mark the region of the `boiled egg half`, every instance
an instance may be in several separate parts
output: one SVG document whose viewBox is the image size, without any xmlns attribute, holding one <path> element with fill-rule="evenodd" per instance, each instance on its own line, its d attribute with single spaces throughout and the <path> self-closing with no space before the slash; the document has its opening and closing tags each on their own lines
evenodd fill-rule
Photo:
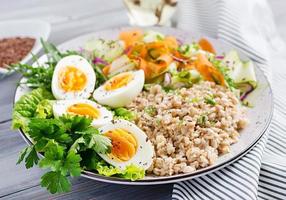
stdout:
<svg viewBox="0 0 286 200">
<path fill-rule="evenodd" d="M 85 99 L 81 99 L 83 100 L 60 100 L 56 101 L 53 105 L 53 112 L 55 117 L 58 117 L 67 114 L 72 115 L 76 115 L 88 117 L 92 119 L 92 123 L 91 124 L 92 126 L 97 128 L 102 126 L 110 122 L 113 118 L 113 113 L 108 110 L 102 106 L 92 101 Z"/>
<path fill-rule="evenodd" d="M 52 81 L 52 91 L 55 98 L 60 100 L 65 99 L 85 99 L 89 98 L 95 87 L 96 76 L 93 68 L 86 59 L 80 56 L 76 55 L 70 55 L 72 56 L 67 56 L 61 59 L 57 64 L 54 71 Z"/>
<path fill-rule="evenodd" d="M 143 70 L 139 70 L 137 71 L 130 71 L 121 73 L 114 76 L 101 86 L 95 90 L 93 94 L 93 98 L 99 103 L 103 105 L 107 105 L 111 107 L 121 107 L 127 105 L 142 91 L 144 84 L 145 79 L 144 72 Z"/>
<path fill-rule="evenodd" d="M 152 164 L 152 158 L 154 153 L 154 149 L 150 141 L 145 133 L 139 128 L 134 124 L 128 121 L 124 120 L 114 120 L 113 123 L 110 123 L 100 128 L 99 129 L 100 133 L 110 138 L 112 143 L 111 153 L 107 154 L 99 154 L 104 160 L 110 164 L 123 170 L 128 166 L 132 164 L 144 168 L 145 170 L 149 168 Z"/>
</svg>

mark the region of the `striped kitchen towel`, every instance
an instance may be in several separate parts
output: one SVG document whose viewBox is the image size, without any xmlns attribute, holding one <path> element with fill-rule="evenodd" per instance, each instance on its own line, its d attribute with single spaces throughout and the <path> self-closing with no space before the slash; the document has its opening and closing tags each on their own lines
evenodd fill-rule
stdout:
<svg viewBox="0 0 286 200">
<path fill-rule="evenodd" d="M 268 131 L 251 151 L 239 160 L 223 169 L 202 177 L 174 184 L 172 198 L 177 200 L 196 199 L 286 199 L 286 101 L 286 67 L 286 50 L 284 42 L 281 40 L 274 24 L 272 13 L 266 0 L 181 0 L 179 3 L 178 22 L 177 23 L 179 28 L 203 33 L 208 36 L 219 38 L 232 44 L 249 56 L 265 73 L 271 83 L 274 95 L 274 116 Z"/>
</svg>

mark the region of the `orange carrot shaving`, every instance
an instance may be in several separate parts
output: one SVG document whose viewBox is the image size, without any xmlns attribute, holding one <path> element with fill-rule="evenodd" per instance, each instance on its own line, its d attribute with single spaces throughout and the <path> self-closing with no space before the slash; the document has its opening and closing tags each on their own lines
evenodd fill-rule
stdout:
<svg viewBox="0 0 286 200">
<path fill-rule="evenodd" d="M 127 47 L 128 47 L 135 44 L 137 42 L 143 37 L 143 33 L 142 30 L 138 29 L 134 29 L 132 30 L 124 31 L 120 33 L 119 38 L 120 40 L 124 41 L 124 42 L 126 46 Z"/>
<path fill-rule="evenodd" d="M 225 82 L 224 77 L 218 69 L 214 67 L 212 63 L 209 61 L 208 60 L 206 56 L 202 54 L 198 54 L 197 56 L 197 60 L 193 63 L 196 65 L 194 65 L 195 67 L 198 71 L 203 77 L 206 80 L 214 82 L 221 85 L 225 85 Z"/>
<path fill-rule="evenodd" d="M 168 48 L 173 49 L 177 49 L 179 47 L 178 42 L 176 38 L 172 36 L 166 36 L 163 41 L 168 47 Z"/>
<path fill-rule="evenodd" d="M 157 62 L 161 65 L 168 65 L 166 66 L 170 65 L 173 60 L 173 59 L 170 54 L 162 54 L 164 55 L 160 55 L 157 59 Z"/>
<path fill-rule="evenodd" d="M 110 65 L 106 65 L 102 70 L 103 74 L 106 76 L 107 76 L 110 70 Z"/>
<path fill-rule="evenodd" d="M 198 43 L 201 48 L 205 51 L 207 51 L 211 53 L 215 54 L 216 52 L 213 46 L 207 39 L 203 38 L 201 38 Z"/>
<path fill-rule="evenodd" d="M 150 77 L 152 73 L 151 69 L 149 67 L 148 69 L 147 63 L 144 59 L 140 58 L 138 60 L 138 68 L 143 70 L 145 75 L 145 77 Z"/>
<path fill-rule="evenodd" d="M 161 41 L 157 41 L 159 42 L 153 42 L 145 44 L 147 49 L 154 49 L 166 52 L 168 51 L 168 47 L 165 42 Z"/>
<path fill-rule="evenodd" d="M 194 67 L 196 66 L 192 63 L 186 63 L 185 65 L 184 63 L 183 69 L 187 69 L 188 70 L 196 68 Z"/>
<path fill-rule="evenodd" d="M 148 53 L 146 48 L 145 44 L 141 43 L 139 43 L 135 45 L 130 47 L 127 53 L 126 53 L 128 57 L 132 59 L 132 58 L 145 57 L 146 57 L 147 53 Z"/>
</svg>

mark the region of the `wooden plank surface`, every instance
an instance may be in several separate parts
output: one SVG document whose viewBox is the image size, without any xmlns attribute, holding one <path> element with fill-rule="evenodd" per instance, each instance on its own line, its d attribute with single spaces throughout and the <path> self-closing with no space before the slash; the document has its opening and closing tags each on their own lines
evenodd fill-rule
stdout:
<svg viewBox="0 0 286 200">
<path fill-rule="evenodd" d="M 38 200 L 47 199 L 57 199 L 74 200 L 78 199 L 83 200 L 91 199 L 100 200 L 107 200 L 134 199 L 138 200 L 142 199 L 151 200 L 164 200 L 171 199 L 171 193 L 172 187 L 171 185 L 153 186 L 132 186 L 112 185 L 95 181 L 84 179 L 86 178 L 79 178 L 73 181 L 73 187 L 71 192 L 58 195 L 50 195 L 39 186 L 32 187 L 22 191 L 19 191 L 10 195 L 1 198 L 9 200 L 20 199 L 40 199 Z"/>
<path fill-rule="evenodd" d="M 108 199 L 163 199 L 171 199 L 172 185 L 146 186 L 125 186 L 102 183 L 84 178 L 78 178 L 73 181 L 73 188 L 70 193 L 55 195 L 51 195 L 44 189 L 39 186 L 40 177 L 44 171 L 37 168 L 26 170 L 24 166 L 15 164 L 20 150 L 26 146 L 26 144 L 17 131 L 10 131 L 10 123 L 13 99 L 15 88 L 20 76 L 15 74 L 0 81 L 0 178 L 0 198 L 3 199 L 93 199 L 101 200 Z M 61 0 L 19 0 L 15 1 L 4 0 L 0 0 L 0 20 L 21 19 L 35 18 L 49 21 L 52 26 L 52 32 L 49 40 L 57 45 L 76 36 L 103 29 L 116 26 L 128 25 L 128 20 L 122 2 L 118 0 L 108 0 L 103 1 L 97 0 L 84 0 L 86 1 L 72 0 L 67 1 Z M 286 2 L 282 0 L 274 0 L 269 2 L 275 11 L 274 14 L 278 29 L 286 41 L 286 14 L 284 10 Z"/>
</svg>

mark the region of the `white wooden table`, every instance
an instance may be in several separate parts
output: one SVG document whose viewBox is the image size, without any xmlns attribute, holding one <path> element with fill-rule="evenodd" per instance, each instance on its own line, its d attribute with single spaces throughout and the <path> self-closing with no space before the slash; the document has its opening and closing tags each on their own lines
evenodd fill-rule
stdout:
<svg viewBox="0 0 286 200">
<path fill-rule="evenodd" d="M 17 73 L 0 81 L 0 198 L 5 199 L 98 199 L 151 199 L 171 199 L 172 185 L 146 186 L 126 186 L 106 184 L 83 178 L 78 178 L 73 181 L 72 192 L 58 195 L 51 195 L 39 185 L 40 178 L 43 171 L 37 168 L 26 170 L 23 165 L 16 165 L 17 158 L 20 150 L 24 148 L 26 144 L 17 131 L 10 131 L 11 121 L 11 113 L 14 93 L 19 77 Z M 111 27 L 128 25 L 128 21 L 122 1 L 116 0 L 70 0 L 66 1 L 62 0 L 0 0 L 0 20 L 37 18 L 49 21 L 52 25 L 52 32 L 49 41 L 58 44 L 77 36 L 87 33 Z M 285 9 L 286 5 L 286 1 L 282 0 L 271 0 L 271 5 L 274 11 L 275 19 L 282 37 L 286 40 L 286 14 Z"/>
</svg>

